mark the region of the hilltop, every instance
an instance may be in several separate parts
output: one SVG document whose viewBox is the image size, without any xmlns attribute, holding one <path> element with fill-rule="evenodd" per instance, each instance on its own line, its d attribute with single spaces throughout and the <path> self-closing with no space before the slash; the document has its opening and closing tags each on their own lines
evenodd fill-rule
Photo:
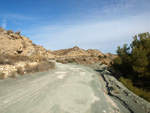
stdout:
<svg viewBox="0 0 150 113">
<path fill-rule="evenodd" d="M 63 49 L 54 51 L 52 51 L 52 54 L 56 55 L 58 57 L 70 57 L 83 56 L 90 56 L 90 54 L 86 51 L 76 46 L 75 47 L 67 49 Z"/>
<path fill-rule="evenodd" d="M 111 54 L 110 53 L 104 54 L 98 50 L 96 49 L 91 49 L 85 50 L 80 48 L 76 46 L 72 48 L 58 50 L 50 52 L 54 55 L 55 55 L 55 59 L 59 62 L 64 63 L 71 63 L 86 64 L 102 63 L 109 65 L 112 60 L 117 57 L 117 55 Z"/>
</svg>

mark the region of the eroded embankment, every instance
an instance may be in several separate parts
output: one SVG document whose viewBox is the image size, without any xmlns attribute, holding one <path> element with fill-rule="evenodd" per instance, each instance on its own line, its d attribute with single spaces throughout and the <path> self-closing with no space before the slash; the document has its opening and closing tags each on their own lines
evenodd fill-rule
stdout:
<svg viewBox="0 0 150 113">
<path fill-rule="evenodd" d="M 92 65 L 91 67 L 98 72 L 99 72 L 100 76 L 102 76 L 103 79 L 106 83 L 107 93 L 111 96 L 112 96 L 117 105 L 119 106 L 118 102 L 122 104 L 122 106 L 126 107 L 131 113 L 149 113 L 150 111 L 150 103 L 141 98 L 130 91 L 121 83 L 114 77 L 112 76 L 110 71 L 108 70 L 106 65 L 100 64 L 94 64 L 96 65 Z"/>
</svg>

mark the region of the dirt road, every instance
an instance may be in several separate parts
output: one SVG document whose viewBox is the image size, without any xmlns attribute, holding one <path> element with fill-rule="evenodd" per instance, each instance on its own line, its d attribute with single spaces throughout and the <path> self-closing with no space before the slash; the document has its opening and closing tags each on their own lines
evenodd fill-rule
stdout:
<svg viewBox="0 0 150 113">
<path fill-rule="evenodd" d="M 38 73 L 39 74 L 26 75 L 19 77 L 16 79 L 11 79 L 9 78 L 5 80 L 0 80 L 0 113 L 119 113 L 130 113 L 131 111 L 126 107 L 118 101 L 113 99 L 107 94 L 106 81 L 104 81 L 102 77 L 98 76 L 98 73 L 93 70 L 92 69 L 87 67 L 69 64 L 65 65 L 64 64 L 56 63 L 56 69 L 52 70 L 48 72 Z"/>
</svg>

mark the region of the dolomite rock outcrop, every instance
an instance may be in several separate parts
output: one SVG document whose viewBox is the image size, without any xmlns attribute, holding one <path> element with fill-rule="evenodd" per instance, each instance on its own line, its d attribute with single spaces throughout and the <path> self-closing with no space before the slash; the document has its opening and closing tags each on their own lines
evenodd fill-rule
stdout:
<svg viewBox="0 0 150 113">
<path fill-rule="evenodd" d="M 0 65 L 0 74 L 1 74 L 0 78 L 3 77 L 1 78 L 6 78 L 12 75 L 12 74 L 16 74 L 17 73 L 17 69 L 16 66 L 10 65 Z"/>
<path fill-rule="evenodd" d="M 35 45 L 34 43 L 34 49 L 35 47 L 36 54 L 38 54 L 45 57 L 50 58 L 54 58 L 56 56 L 50 53 L 52 52 L 50 50 L 46 50 L 43 46 Z"/>
<path fill-rule="evenodd" d="M 10 30 L 8 31 L 6 31 L 0 27 L 0 54 L 6 54 L 15 55 L 20 54 L 26 56 L 31 56 L 37 54 L 47 57 L 52 57 L 53 55 L 49 52 L 51 51 L 46 50 L 43 46 L 39 46 L 34 44 L 33 43 L 30 39 L 19 34 L 21 33 L 19 32 L 14 33 L 14 32 Z"/>
<path fill-rule="evenodd" d="M 33 46 L 32 41 L 25 37 L 20 35 L 21 34 L 17 34 L 10 31 L 5 31 L 4 29 L 0 28 L 0 54 L 7 54 L 14 55 L 21 54 L 26 56 L 30 56 L 34 54 L 35 52 L 35 48 Z"/>
<path fill-rule="evenodd" d="M 6 78 L 11 76 L 17 73 L 17 69 L 20 68 L 21 68 L 23 71 L 27 64 L 30 64 L 31 67 L 37 65 L 37 63 L 38 59 L 36 62 L 30 61 L 26 61 L 20 62 L 19 60 L 17 61 L 17 56 L 16 59 L 17 62 L 14 64 L 11 64 L 8 59 L 10 59 L 8 58 L 5 59 L 6 56 L 10 57 L 10 58 L 18 55 L 28 57 L 33 56 L 33 57 L 37 55 L 37 57 L 46 57 L 47 59 L 52 58 L 55 56 L 51 54 L 51 51 L 47 50 L 42 46 L 35 45 L 30 39 L 19 34 L 21 33 L 19 32 L 14 33 L 12 30 L 9 30 L 7 31 L 0 27 L 0 54 L 1 56 L 5 56 L 0 59 L 1 62 L 0 63 L 0 78 Z M 7 63 L 2 63 L 3 62 L 9 62 Z"/>
</svg>

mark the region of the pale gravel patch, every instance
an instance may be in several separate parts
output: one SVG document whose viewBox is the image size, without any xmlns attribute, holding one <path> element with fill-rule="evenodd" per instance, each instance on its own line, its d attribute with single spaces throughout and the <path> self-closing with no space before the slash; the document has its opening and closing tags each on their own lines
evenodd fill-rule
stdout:
<svg viewBox="0 0 150 113">
<path fill-rule="evenodd" d="M 83 69 L 81 68 L 75 68 L 71 67 L 70 69 L 75 71 L 79 71 Z"/>
<path fill-rule="evenodd" d="M 98 97 L 94 95 L 94 92 L 92 95 L 93 99 L 92 100 L 92 104 L 95 102 L 100 100 L 100 98 L 98 98 Z"/>
<path fill-rule="evenodd" d="M 66 75 L 58 75 L 57 78 L 59 79 L 63 79 Z"/>
<path fill-rule="evenodd" d="M 5 100 L 4 103 L 8 103 L 10 101 Z"/>
<path fill-rule="evenodd" d="M 103 110 L 103 113 L 107 113 L 106 110 Z"/>
<path fill-rule="evenodd" d="M 66 74 L 68 72 L 54 72 L 57 74 Z"/>
<path fill-rule="evenodd" d="M 80 75 L 85 75 L 85 72 L 80 72 Z"/>
</svg>

